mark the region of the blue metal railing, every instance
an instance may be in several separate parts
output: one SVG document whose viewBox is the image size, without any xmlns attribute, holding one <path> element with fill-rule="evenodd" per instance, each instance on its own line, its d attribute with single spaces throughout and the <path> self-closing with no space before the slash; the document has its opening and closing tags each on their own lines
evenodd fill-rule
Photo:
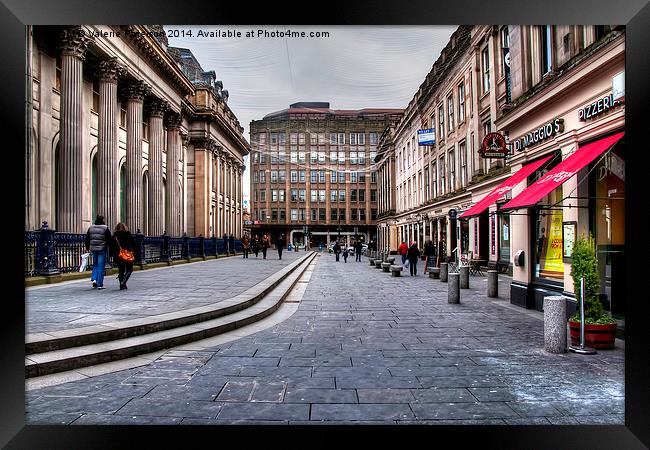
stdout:
<svg viewBox="0 0 650 450">
<path fill-rule="evenodd" d="M 25 231 L 24 244 L 25 278 L 40 275 L 55 275 L 61 273 L 74 272 L 79 270 L 82 254 L 86 253 L 85 244 L 85 234 L 67 233 L 56 232 L 48 227 L 45 221 L 39 230 Z M 158 236 L 146 236 L 136 232 L 133 236 L 136 244 L 135 253 L 135 264 L 142 265 L 160 262 L 201 257 L 225 255 L 229 249 L 228 242 L 224 239 L 185 236 L 180 237 Z M 241 252 L 243 248 L 241 240 L 234 240 L 234 252 Z M 93 259 L 91 254 L 88 261 L 87 270 L 93 267 Z M 112 267 L 114 263 L 109 255 L 107 259 L 107 266 Z"/>
</svg>

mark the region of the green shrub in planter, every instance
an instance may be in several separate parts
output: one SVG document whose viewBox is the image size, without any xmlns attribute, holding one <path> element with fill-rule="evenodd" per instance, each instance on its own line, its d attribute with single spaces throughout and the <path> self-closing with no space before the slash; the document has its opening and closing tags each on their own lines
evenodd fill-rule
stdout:
<svg viewBox="0 0 650 450">
<path fill-rule="evenodd" d="M 609 324 L 617 322 L 604 312 L 599 296 L 600 288 L 598 269 L 598 263 L 595 250 L 595 241 L 591 235 L 586 239 L 581 236 L 576 239 L 573 248 L 571 270 L 570 275 L 572 276 L 574 284 L 574 292 L 579 303 L 581 294 L 580 278 L 584 276 L 585 284 L 585 301 L 584 299 L 585 324 Z M 571 321 L 580 322 L 580 314 L 579 309 L 576 312 L 570 319 Z"/>
</svg>

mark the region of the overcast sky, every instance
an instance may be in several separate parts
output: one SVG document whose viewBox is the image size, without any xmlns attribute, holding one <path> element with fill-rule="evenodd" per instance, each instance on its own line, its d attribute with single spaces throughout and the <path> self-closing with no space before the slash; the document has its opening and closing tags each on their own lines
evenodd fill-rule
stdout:
<svg viewBox="0 0 650 450">
<path fill-rule="evenodd" d="M 373 107 L 404 108 L 412 98 L 457 26 L 299 26 L 165 26 L 165 30 L 179 30 L 179 37 L 169 37 L 169 46 L 187 48 L 191 50 L 205 71 L 214 70 L 229 94 L 228 104 L 244 128 L 244 135 L 250 143 L 249 128 L 251 121 L 260 119 L 268 113 L 284 109 L 297 101 L 314 101 L 329 102 L 332 109 L 357 109 Z M 329 32 L 329 37 L 258 37 L 258 30 L 275 31 Z M 241 31 L 241 37 L 198 37 L 199 30 L 210 31 Z M 243 186 L 244 199 L 248 200 L 249 187 L 248 163 Z M 252 31 L 255 37 L 246 37 L 246 33 Z M 186 37 L 189 29 L 193 37 Z"/>
</svg>

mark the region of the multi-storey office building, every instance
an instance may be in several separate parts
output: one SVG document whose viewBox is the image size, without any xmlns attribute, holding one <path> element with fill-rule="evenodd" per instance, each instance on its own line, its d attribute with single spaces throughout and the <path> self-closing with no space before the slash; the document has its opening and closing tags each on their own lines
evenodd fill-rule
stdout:
<svg viewBox="0 0 650 450">
<path fill-rule="evenodd" d="M 97 214 L 102 214 L 111 228 L 121 220 L 132 230 L 151 235 L 208 235 L 226 233 L 241 234 L 241 176 L 244 156 L 249 148 L 237 119 L 227 104 L 227 94 L 213 72 L 204 72 L 189 50 L 168 48 L 163 27 L 129 26 L 29 26 L 27 77 L 32 88 L 28 90 L 28 126 L 31 130 L 26 149 L 25 226 L 27 230 L 37 228 L 45 221 L 56 231 L 80 233 L 85 231 Z"/>
<path fill-rule="evenodd" d="M 402 109 L 331 110 L 327 102 L 302 102 L 293 104 L 287 109 L 266 115 L 263 119 L 251 122 L 252 157 L 251 162 L 251 210 L 254 234 L 269 233 L 274 238 L 283 233 L 291 244 L 312 246 L 327 245 L 339 236 L 348 243 L 357 236 L 366 242 L 376 240 L 376 224 L 378 209 L 377 171 L 374 163 L 379 136 L 389 122 L 398 120 Z M 305 239 L 305 232 L 309 233 L 309 240 Z"/>
</svg>

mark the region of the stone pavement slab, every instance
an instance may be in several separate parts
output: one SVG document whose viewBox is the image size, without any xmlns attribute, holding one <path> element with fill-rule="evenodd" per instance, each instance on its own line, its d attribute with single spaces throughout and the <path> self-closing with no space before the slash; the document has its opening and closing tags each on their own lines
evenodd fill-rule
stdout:
<svg viewBox="0 0 650 450">
<path fill-rule="evenodd" d="M 369 267 L 365 259 L 361 262 L 336 263 L 333 256 L 325 254 L 318 257 L 296 312 L 281 323 L 234 341 L 206 347 L 197 352 L 173 349 L 145 366 L 27 392 L 27 423 L 83 423 L 87 421 L 118 423 L 150 422 L 176 424 L 290 424 L 475 425 L 624 424 L 624 351 L 620 348 L 591 355 L 563 354 L 554 356 L 543 351 L 543 314 L 511 306 L 507 297 L 509 278 L 500 275 L 500 298 L 487 299 L 485 277 L 470 277 L 470 289 L 461 291 L 461 304 L 447 304 L 447 285 L 422 275 L 395 277 Z"/>
<path fill-rule="evenodd" d="M 90 271 L 87 280 L 74 281 L 53 285 L 43 285 L 25 289 L 26 333 L 46 332 L 151 316 L 202 306 L 226 300 L 243 292 L 306 254 L 303 252 L 287 252 L 287 256 L 279 261 L 276 254 L 270 254 L 265 261 L 261 257 L 244 259 L 240 256 L 235 256 L 148 270 L 134 272 L 128 283 L 128 290 L 120 292 L 118 280 L 113 276 L 105 278 L 105 290 L 93 289 L 90 282 Z"/>
</svg>

